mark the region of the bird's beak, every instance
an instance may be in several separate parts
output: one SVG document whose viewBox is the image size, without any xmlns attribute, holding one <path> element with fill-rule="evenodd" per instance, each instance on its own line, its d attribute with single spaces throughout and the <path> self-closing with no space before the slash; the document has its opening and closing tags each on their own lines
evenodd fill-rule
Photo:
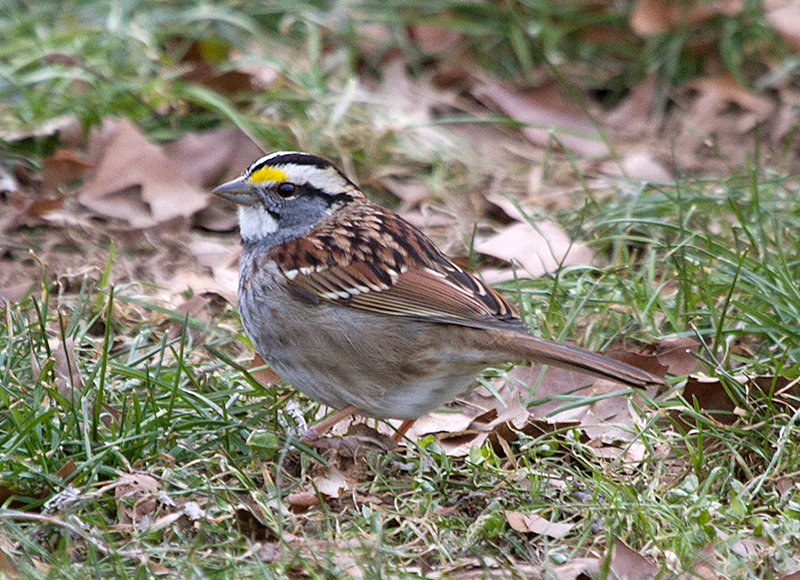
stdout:
<svg viewBox="0 0 800 580">
<path fill-rule="evenodd" d="M 213 193 L 223 198 L 241 205 L 250 205 L 257 201 L 257 197 L 252 187 L 248 182 L 246 176 L 242 176 L 219 186 L 212 190 Z"/>
</svg>

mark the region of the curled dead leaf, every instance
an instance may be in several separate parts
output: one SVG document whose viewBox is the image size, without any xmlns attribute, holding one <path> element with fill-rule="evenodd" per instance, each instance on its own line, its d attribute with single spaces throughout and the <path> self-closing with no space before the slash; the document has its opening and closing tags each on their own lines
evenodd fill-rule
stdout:
<svg viewBox="0 0 800 580">
<path fill-rule="evenodd" d="M 557 539 L 564 538 L 577 524 L 561 522 L 553 522 L 539 515 L 508 510 L 504 510 L 504 514 L 510 526 L 516 531 L 524 533 L 532 533 L 540 535 L 545 535 Z"/>
</svg>

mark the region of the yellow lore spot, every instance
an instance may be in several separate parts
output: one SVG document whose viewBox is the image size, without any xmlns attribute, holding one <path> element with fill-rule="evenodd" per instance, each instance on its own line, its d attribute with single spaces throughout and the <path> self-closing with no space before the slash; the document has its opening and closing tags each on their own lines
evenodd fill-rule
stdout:
<svg viewBox="0 0 800 580">
<path fill-rule="evenodd" d="M 267 181 L 283 182 L 288 178 L 288 174 L 282 169 L 266 165 L 254 171 L 250 176 L 249 180 L 252 182 L 261 183 Z"/>
</svg>

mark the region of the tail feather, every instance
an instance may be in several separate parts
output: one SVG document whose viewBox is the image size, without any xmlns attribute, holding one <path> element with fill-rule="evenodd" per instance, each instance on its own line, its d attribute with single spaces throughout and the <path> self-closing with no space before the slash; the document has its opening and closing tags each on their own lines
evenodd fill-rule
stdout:
<svg viewBox="0 0 800 580">
<path fill-rule="evenodd" d="M 498 337 L 501 342 L 505 342 L 508 350 L 514 357 L 536 363 L 547 364 L 619 382 L 629 386 L 638 387 L 645 387 L 651 385 L 662 385 L 666 384 L 663 379 L 633 366 L 577 346 L 557 343 L 522 333 L 510 336 L 506 332 L 505 336 Z"/>
</svg>

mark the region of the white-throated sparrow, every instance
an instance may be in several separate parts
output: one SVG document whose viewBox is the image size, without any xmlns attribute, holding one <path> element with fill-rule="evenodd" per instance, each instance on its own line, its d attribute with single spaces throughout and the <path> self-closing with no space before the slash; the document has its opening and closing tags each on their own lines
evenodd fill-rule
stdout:
<svg viewBox="0 0 800 580">
<path fill-rule="evenodd" d="M 243 247 L 240 264 L 239 307 L 244 328 L 257 350 L 279 375 L 308 396 L 341 412 L 309 430 L 304 438 L 311 441 L 333 422 L 355 413 L 383 419 L 415 419 L 466 392 L 484 368 L 505 362 L 522 360 L 556 365 L 635 386 L 664 383 L 662 379 L 631 366 L 581 348 L 543 340 L 530 334 L 515 308 L 490 287 L 454 264 L 421 232 L 393 212 L 370 201 L 341 171 L 324 159 L 300 152 L 277 152 L 259 159 L 239 178 L 217 187 L 213 192 L 237 204 Z"/>
</svg>

